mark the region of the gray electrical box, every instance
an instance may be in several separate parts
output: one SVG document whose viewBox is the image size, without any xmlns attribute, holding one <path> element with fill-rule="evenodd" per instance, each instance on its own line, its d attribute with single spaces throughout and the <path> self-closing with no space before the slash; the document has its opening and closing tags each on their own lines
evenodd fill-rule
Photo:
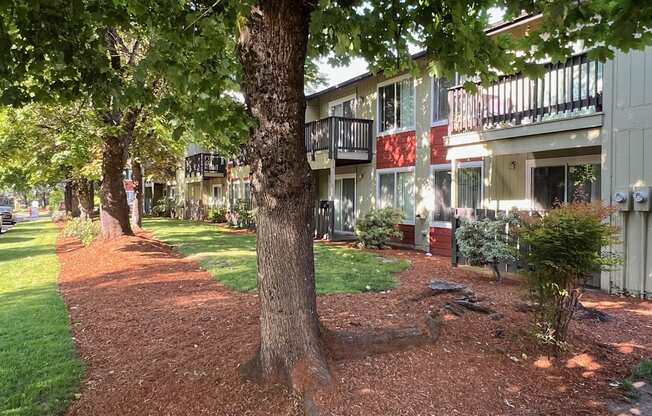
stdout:
<svg viewBox="0 0 652 416">
<path fill-rule="evenodd" d="M 613 195 L 613 199 L 614 205 L 619 211 L 630 211 L 632 208 L 632 203 L 631 192 L 629 188 L 617 188 Z"/>
<path fill-rule="evenodd" d="M 651 198 L 652 194 L 652 187 L 647 186 L 645 187 L 635 187 L 632 194 L 633 206 L 635 211 L 650 211 L 652 208 Z"/>
</svg>

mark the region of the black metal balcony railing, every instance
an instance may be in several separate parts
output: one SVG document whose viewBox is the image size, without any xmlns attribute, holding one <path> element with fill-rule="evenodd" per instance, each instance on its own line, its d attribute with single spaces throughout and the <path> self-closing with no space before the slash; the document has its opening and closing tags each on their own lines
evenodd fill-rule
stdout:
<svg viewBox="0 0 652 416">
<path fill-rule="evenodd" d="M 205 178 L 216 177 L 225 177 L 227 169 L 227 160 L 220 156 L 208 153 L 199 153 L 185 158 L 185 177 L 200 176 Z"/>
<path fill-rule="evenodd" d="M 544 75 L 539 78 L 530 78 L 520 73 L 515 75 L 503 76 L 487 88 L 479 85 L 476 93 L 468 92 L 461 86 L 449 89 L 448 96 L 450 109 L 449 118 L 449 135 L 466 131 L 481 130 L 514 126 L 570 117 L 602 111 L 603 64 L 597 61 L 589 60 L 586 53 L 570 57 L 566 62 L 546 65 Z"/>
<path fill-rule="evenodd" d="M 319 120 L 310 122 L 305 124 L 305 143 L 307 152 L 312 152 L 324 150 L 329 150 L 329 158 L 336 159 L 339 153 L 350 152 L 366 152 L 369 159 L 371 156 L 371 148 L 373 132 L 373 120 L 348 118 L 342 117 L 332 116 Z"/>
</svg>

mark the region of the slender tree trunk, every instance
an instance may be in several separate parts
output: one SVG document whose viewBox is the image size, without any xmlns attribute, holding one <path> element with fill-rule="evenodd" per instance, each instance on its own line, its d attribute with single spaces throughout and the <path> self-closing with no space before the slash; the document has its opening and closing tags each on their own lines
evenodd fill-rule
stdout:
<svg viewBox="0 0 652 416">
<path fill-rule="evenodd" d="M 136 122 L 138 110 L 130 109 L 124 113 L 120 123 L 122 128 L 120 134 L 115 136 L 108 136 L 104 138 L 102 158 L 102 182 L 100 194 L 101 203 L 100 218 L 103 239 L 109 239 L 125 235 L 134 235 L 130 223 L 129 207 L 123 181 L 123 171 L 128 155 L 128 149 Z"/>
<path fill-rule="evenodd" d="M 304 94 L 304 68 L 311 8 L 312 4 L 286 0 L 261 1 L 252 11 L 250 18 L 240 32 L 239 53 L 244 73 L 244 93 L 248 110 L 259 123 L 252 131 L 250 141 L 253 172 L 253 189 L 258 208 L 256 219 L 258 272 L 257 276 L 260 305 L 261 342 L 258 354 L 243 370 L 246 376 L 254 376 L 266 381 L 280 381 L 290 384 L 298 391 L 305 392 L 317 384 L 328 383 L 330 378 L 321 343 L 316 301 L 313 248 L 313 212 L 314 190 L 312 173 L 307 161 L 304 140 L 305 99 Z"/>
<path fill-rule="evenodd" d="M 73 194 L 72 183 L 69 179 L 65 182 L 64 189 L 64 204 L 66 215 L 72 215 L 73 205 Z"/>
<path fill-rule="evenodd" d="M 74 180 L 69 180 L 66 184 L 66 210 L 69 215 L 74 218 L 77 218 L 81 216 L 80 207 L 78 196 L 78 183 Z"/>
<path fill-rule="evenodd" d="M 143 204 L 143 197 L 142 193 L 143 181 L 142 169 L 141 165 L 138 161 L 134 160 L 132 162 L 132 169 L 134 192 L 134 198 L 132 203 L 131 218 L 132 227 L 142 228 Z"/>
<path fill-rule="evenodd" d="M 80 214 L 80 218 L 86 220 L 91 219 L 91 216 L 94 209 L 94 186 L 93 182 L 85 178 L 81 178 L 76 181 L 75 191 L 76 189 L 76 195 L 79 203 L 78 203 Z"/>
</svg>

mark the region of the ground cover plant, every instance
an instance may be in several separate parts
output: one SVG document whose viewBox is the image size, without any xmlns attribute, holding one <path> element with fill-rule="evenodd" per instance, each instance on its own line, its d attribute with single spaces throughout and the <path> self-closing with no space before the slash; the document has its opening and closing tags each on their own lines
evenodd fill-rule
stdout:
<svg viewBox="0 0 652 416">
<path fill-rule="evenodd" d="M 243 291 L 253 290 L 256 286 L 256 267 L 255 234 L 243 232 L 234 232 L 224 227 L 207 224 L 173 220 L 156 219 L 152 218 L 144 221 L 145 228 L 153 231 L 157 238 L 173 245 L 184 255 L 196 257 L 204 268 L 208 270 L 212 276 L 232 289 Z M 315 244 L 315 259 L 317 292 L 321 294 L 330 293 L 354 293 L 368 291 L 376 291 L 394 287 L 396 283 L 393 273 L 408 269 L 408 261 L 381 258 L 371 253 L 344 246 L 321 244 Z"/>
<path fill-rule="evenodd" d="M 0 262 L 2 269 L 0 276 L 0 366 L 0 415 L 19 415 L 23 416 L 58 415 L 64 411 L 68 402 L 77 392 L 83 364 L 77 358 L 70 331 L 67 311 L 57 289 L 59 266 L 54 247 L 57 234 L 56 226 L 52 222 L 43 220 L 38 222 L 21 223 L 8 233 L 0 236 Z"/>
<path fill-rule="evenodd" d="M 86 246 L 90 245 L 97 237 L 100 233 L 100 223 L 90 219 L 76 218 L 71 218 L 66 223 L 64 230 L 64 236 L 69 237 L 76 237 L 80 239 L 82 243 Z"/>
</svg>

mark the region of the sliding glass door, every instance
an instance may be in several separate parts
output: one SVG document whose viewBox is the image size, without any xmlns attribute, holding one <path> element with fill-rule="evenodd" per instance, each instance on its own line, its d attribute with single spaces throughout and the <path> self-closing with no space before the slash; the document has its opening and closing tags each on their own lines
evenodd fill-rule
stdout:
<svg viewBox="0 0 652 416">
<path fill-rule="evenodd" d="M 335 228 L 337 231 L 348 232 L 353 232 L 355 229 L 355 178 L 336 178 L 335 183 L 335 199 L 334 203 L 335 211 Z"/>
<path fill-rule="evenodd" d="M 599 163 L 585 163 L 577 162 L 555 165 L 553 161 L 542 161 L 543 166 L 531 166 L 530 177 L 532 208 L 538 210 L 548 210 L 566 203 L 577 202 L 594 202 L 601 200 L 601 168 Z"/>
</svg>

